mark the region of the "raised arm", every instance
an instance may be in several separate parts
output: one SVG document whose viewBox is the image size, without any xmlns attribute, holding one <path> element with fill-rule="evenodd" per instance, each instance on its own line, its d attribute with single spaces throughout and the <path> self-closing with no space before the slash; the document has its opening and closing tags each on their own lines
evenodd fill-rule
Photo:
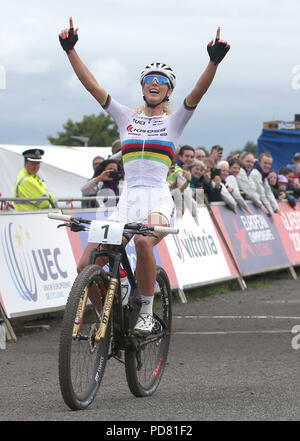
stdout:
<svg viewBox="0 0 300 441">
<path fill-rule="evenodd" d="M 66 52 L 74 71 L 78 78 L 84 86 L 94 97 L 101 105 L 105 99 L 106 95 L 106 91 L 100 86 L 95 78 L 91 73 L 86 66 L 82 61 L 75 50 L 74 46 L 78 40 L 78 28 L 74 29 L 72 17 L 70 17 L 69 24 L 69 29 L 62 30 L 59 36 L 59 40 L 63 48 Z"/>
<path fill-rule="evenodd" d="M 216 39 L 213 44 L 213 40 L 208 44 L 207 49 L 209 54 L 210 60 L 208 65 L 203 73 L 197 82 L 194 88 L 191 92 L 187 97 L 188 104 L 192 106 L 196 106 L 200 101 L 202 97 L 206 92 L 210 86 L 214 78 L 218 65 L 222 60 L 230 49 L 230 45 L 226 41 L 220 40 L 220 27 L 218 27 L 216 35 Z"/>
</svg>

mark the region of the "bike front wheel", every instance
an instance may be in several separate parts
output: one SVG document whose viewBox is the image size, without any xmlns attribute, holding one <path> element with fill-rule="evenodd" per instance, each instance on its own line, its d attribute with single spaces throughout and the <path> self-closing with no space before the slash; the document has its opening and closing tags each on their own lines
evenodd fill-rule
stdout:
<svg viewBox="0 0 300 441">
<path fill-rule="evenodd" d="M 84 409 L 91 404 L 99 388 L 105 369 L 108 353 L 111 330 L 110 319 L 107 327 L 105 337 L 98 344 L 95 340 L 108 283 L 104 270 L 97 265 L 88 265 L 78 275 L 71 290 L 65 310 L 62 325 L 59 349 L 59 379 L 62 395 L 65 402 L 72 410 Z"/>
<path fill-rule="evenodd" d="M 127 382 L 130 390 L 136 397 L 144 397 L 152 395 L 156 390 L 161 380 L 166 365 L 170 341 L 172 316 L 172 301 L 170 284 L 167 274 L 161 267 L 157 267 L 156 276 L 156 286 L 153 310 L 153 315 L 155 319 L 156 331 L 161 337 L 155 340 L 155 333 L 153 341 L 149 342 L 145 338 L 146 344 L 141 341 L 137 348 L 130 348 L 125 351 L 125 367 Z"/>
</svg>

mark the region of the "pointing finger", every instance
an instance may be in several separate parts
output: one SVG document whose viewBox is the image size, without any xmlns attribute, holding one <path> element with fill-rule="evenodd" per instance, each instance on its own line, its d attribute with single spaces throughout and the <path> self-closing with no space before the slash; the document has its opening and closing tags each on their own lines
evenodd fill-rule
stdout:
<svg viewBox="0 0 300 441">
<path fill-rule="evenodd" d="M 220 39 L 220 26 L 217 28 L 216 39 Z"/>
</svg>

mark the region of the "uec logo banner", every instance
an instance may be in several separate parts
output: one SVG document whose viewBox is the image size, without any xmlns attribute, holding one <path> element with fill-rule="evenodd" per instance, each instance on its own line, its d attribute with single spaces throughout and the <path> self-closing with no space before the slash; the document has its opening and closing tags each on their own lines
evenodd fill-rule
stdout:
<svg viewBox="0 0 300 441">
<path fill-rule="evenodd" d="M 0 283 L 0 289 L 6 310 L 9 317 L 42 310 L 47 310 L 65 305 L 71 287 L 76 275 L 76 265 L 66 231 L 62 229 L 57 230 L 57 224 L 47 218 L 46 214 L 21 215 L 4 216 L 0 216 L 0 238 L 1 242 L 0 269 L 1 276 Z"/>
</svg>

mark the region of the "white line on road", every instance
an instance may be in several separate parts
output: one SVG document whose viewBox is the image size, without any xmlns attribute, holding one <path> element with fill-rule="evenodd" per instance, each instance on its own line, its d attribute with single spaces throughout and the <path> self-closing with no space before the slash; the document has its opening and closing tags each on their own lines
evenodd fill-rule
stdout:
<svg viewBox="0 0 300 441">
<path fill-rule="evenodd" d="M 285 334 L 283 333 L 293 334 L 292 330 L 256 330 L 254 331 L 182 331 L 174 332 L 174 334 L 187 335 L 217 335 L 236 334 Z"/>
<path fill-rule="evenodd" d="M 300 320 L 300 316 L 282 316 L 262 315 L 250 315 L 252 316 L 242 315 L 229 316 L 215 315 L 210 316 L 204 315 L 175 315 L 174 318 L 181 319 L 283 319 Z"/>
</svg>

